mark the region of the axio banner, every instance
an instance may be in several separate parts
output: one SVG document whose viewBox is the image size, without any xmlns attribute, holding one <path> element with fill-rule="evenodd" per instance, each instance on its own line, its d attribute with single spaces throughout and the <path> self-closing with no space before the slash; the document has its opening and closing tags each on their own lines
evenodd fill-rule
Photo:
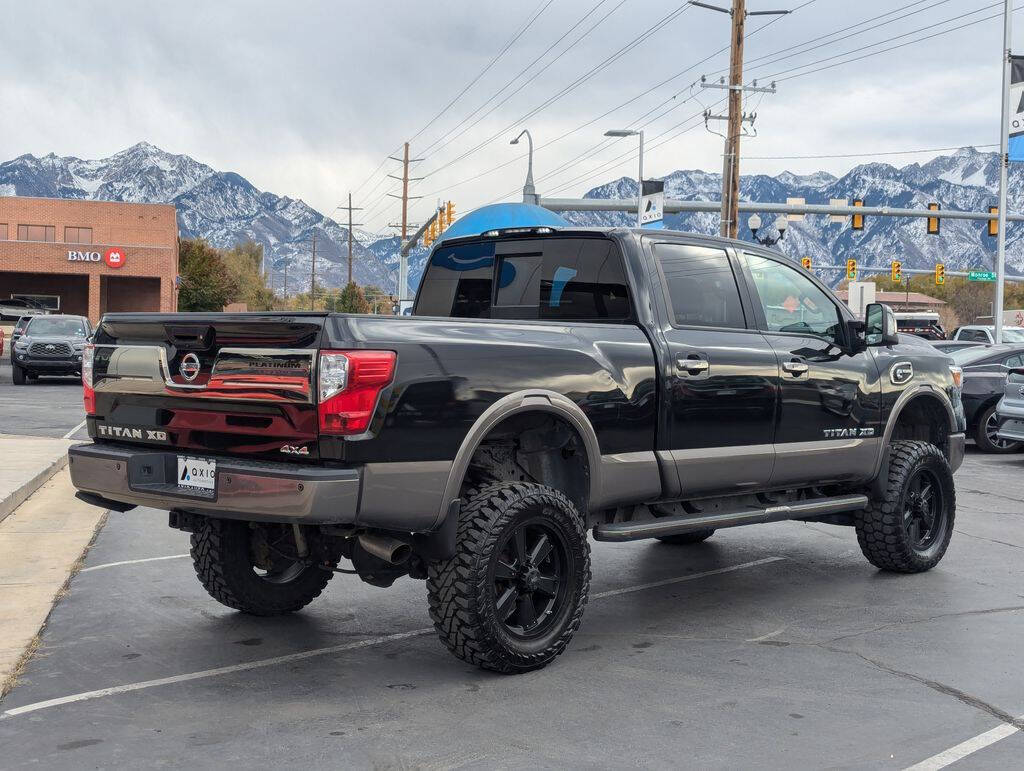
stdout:
<svg viewBox="0 0 1024 771">
<path fill-rule="evenodd" d="M 1008 117 L 1009 123 L 1009 135 L 1008 156 L 1010 162 L 1024 162 L 1024 56 L 1011 56 L 1010 108 Z"/>
<path fill-rule="evenodd" d="M 663 228 L 662 222 L 664 211 L 664 182 L 660 180 L 643 180 L 642 185 L 642 190 L 640 223 L 642 227 L 648 227 L 656 229 Z"/>
</svg>

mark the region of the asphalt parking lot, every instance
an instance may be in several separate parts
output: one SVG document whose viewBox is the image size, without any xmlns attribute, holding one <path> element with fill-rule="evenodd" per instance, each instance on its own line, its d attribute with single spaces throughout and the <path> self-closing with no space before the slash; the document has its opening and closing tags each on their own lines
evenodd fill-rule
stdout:
<svg viewBox="0 0 1024 771">
<path fill-rule="evenodd" d="M 74 377 L 44 377 L 21 386 L 14 386 L 11 379 L 11 367 L 9 357 L 0 360 L 0 433 L 71 438 L 87 438 L 87 433 L 84 429 L 85 414 L 81 396 L 81 379 Z"/>
<path fill-rule="evenodd" d="M 594 582 L 583 625 L 566 653 L 545 670 L 514 678 L 481 672 L 451 657 L 430 631 L 423 583 L 404 578 L 386 591 L 338 574 L 322 597 L 296 616 L 263 620 L 237 614 L 209 599 L 192 573 L 186 534 L 166 528 L 166 514 L 152 510 L 112 513 L 45 629 L 41 646 L 12 692 L 0 704 L 0 766 L 64 768 L 167 765 L 197 767 L 301 765 L 307 767 L 783 767 L 904 768 L 928 759 L 934 769 L 970 750 L 958 768 L 1019 767 L 1024 745 L 1016 716 L 1024 715 L 1024 503 L 1024 455 L 997 457 L 971 452 L 957 477 L 959 504 L 956 534 L 944 562 L 927 575 L 895 576 L 876 572 L 861 555 L 851 529 L 790 522 L 722 531 L 704 545 L 594 544 Z"/>
</svg>

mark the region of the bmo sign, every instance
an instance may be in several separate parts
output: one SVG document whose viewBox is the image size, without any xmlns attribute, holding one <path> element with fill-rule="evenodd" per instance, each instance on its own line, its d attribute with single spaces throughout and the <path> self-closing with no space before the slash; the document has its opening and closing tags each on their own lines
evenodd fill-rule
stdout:
<svg viewBox="0 0 1024 771">
<path fill-rule="evenodd" d="M 116 247 L 112 247 L 101 253 L 97 251 L 79 251 L 69 250 L 67 254 L 67 260 L 75 262 L 96 263 L 103 261 L 109 267 L 115 269 L 121 268 L 125 264 L 126 256 L 123 249 Z"/>
</svg>

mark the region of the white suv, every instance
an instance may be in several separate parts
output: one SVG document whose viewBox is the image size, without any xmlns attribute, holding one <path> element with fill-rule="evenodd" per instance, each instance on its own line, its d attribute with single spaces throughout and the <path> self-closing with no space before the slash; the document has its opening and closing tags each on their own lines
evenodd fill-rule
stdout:
<svg viewBox="0 0 1024 771">
<path fill-rule="evenodd" d="M 952 340 L 961 341 L 979 342 L 989 344 L 994 344 L 994 325 L 964 325 L 955 330 Z M 1012 326 L 1003 326 L 1002 342 L 1024 342 L 1024 327 Z"/>
</svg>

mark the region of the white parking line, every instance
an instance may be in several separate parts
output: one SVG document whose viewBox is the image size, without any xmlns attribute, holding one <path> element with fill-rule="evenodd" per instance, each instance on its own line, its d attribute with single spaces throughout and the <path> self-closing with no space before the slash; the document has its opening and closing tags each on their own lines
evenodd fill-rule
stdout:
<svg viewBox="0 0 1024 771">
<path fill-rule="evenodd" d="M 86 425 L 86 419 L 81 422 L 65 434 L 62 438 L 65 439 L 70 439 L 76 433 Z"/>
<path fill-rule="evenodd" d="M 119 566 L 137 564 L 158 561 L 185 558 L 192 556 L 189 553 L 155 557 L 106 563 L 88 567 L 78 571 L 82 573 L 103 569 Z"/>
<path fill-rule="evenodd" d="M 273 666 L 330 654 L 370 647 L 390 642 L 424 635 L 435 631 L 432 627 L 370 638 L 361 641 L 216 668 L 151 680 L 121 685 L 47 700 L 9 709 L 0 714 L 1 720 L 53 707 L 166 685 Z M 737 565 L 630 587 L 602 592 L 592 595 L 590 599 L 600 599 L 737 571 L 783 560 L 785 557 L 771 557 Z"/>
<path fill-rule="evenodd" d="M 970 755 L 1018 732 L 1020 729 L 1006 724 L 1002 724 L 996 727 L 916 764 L 905 769 L 905 771 L 938 771 Z M 1022 715 L 1020 719 L 1024 719 Z"/>
</svg>

